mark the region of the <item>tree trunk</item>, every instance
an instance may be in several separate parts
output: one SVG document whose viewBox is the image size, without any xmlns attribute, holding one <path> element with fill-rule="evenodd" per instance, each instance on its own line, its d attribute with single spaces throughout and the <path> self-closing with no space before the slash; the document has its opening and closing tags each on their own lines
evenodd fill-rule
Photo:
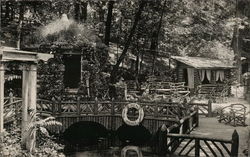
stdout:
<svg viewBox="0 0 250 157">
<path fill-rule="evenodd" d="M 5 14 L 5 19 L 8 19 L 9 18 L 10 6 L 10 2 L 7 1 L 6 3 Z"/>
<path fill-rule="evenodd" d="M 87 9 L 88 3 L 86 2 L 82 2 L 81 5 L 81 20 L 86 21 L 87 19 Z"/>
<path fill-rule="evenodd" d="M 78 2 L 75 2 L 74 6 L 75 12 L 75 19 L 78 23 L 80 20 L 80 7 Z"/>
<path fill-rule="evenodd" d="M 108 4 L 108 13 L 106 22 L 105 33 L 105 42 L 104 40 L 105 45 L 109 46 L 110 37 L 110 33 L 112 20 L 112 13 L 113 9 L 114 1 L 109 1 Z"/>
<path fill-rule="evenodd" d="M 238 22 L 235 26 L 233 36 L 232 44 L 235 56 L 236 66 L 237 67 L 236 74 L 238 83 L 242 82 L 241 81 L 241 50 L 238 48 L 240 48 L 239 43 L 239 29 Z M 236 0 L 236 17 L 239 17 L 240 10 L 238 8 L 238 0 Z"/>
<path fill-rule="evenodd" d="M 17 49 L 20 50 L 21 48 L 22 33 L 22 26 L 24 15 L 24 5 L 20 4 L 19 11 L 19 24 L 17 28 Z"/>
<path fill-rule="evenodd" d="M 150 51 L 153 55 L 153 59 L 152 70 L 152 75 L 154 74 L 155 66 L 155 62 L 157 54 L 158 40 L 159 35 L 162 24 L 162 20 L 166 4 L 166 0 L 164 1 L 164 5 L 163 5 L 160 17 L 159 24 L 157 30 L 153 32 L 152 38 L 151 42 Z"/>
<path fill-rule="evenodd" d="M 138 12 L 136 13 L 134 23 L 132 27 L 129 35 L 125 43 L 125 45 L 123 51 L 121 55 L 117 61 L 116 65 L 113 68 L 112 73 L 111 71 L 110 84 L 111 84 L 110 87 L 110 92 L 114 94 L 116 93 L 115 91 L 115 87 L 113 85 L 117 80 L 117 75 L 119 67 L 119 66 L 126 56 L 127 52 L 131 42 L 133 36 L 135 32 L 137 26 L 140 19 L 141 14 L 144 7 L 146 3 L 144 0 L 141 0 L 139 6 Z M 113 95 L 109 95 L 112 97 L 113 97 Z"/>
</svg>

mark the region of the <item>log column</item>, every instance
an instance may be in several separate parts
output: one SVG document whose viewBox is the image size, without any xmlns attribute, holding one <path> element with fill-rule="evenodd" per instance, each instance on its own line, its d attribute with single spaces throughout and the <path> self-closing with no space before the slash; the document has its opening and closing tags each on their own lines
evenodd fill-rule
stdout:
<svg viewBox="0 0 250 157">
<path fill-rule="evenodd" d="M 33 64 L 29 65 L 26 65 L 23 69 L 23 77 L 22 96 L 22 140 L 22 146 L 25 148 L 30 150 L 31 151 L 30 149 L 34 143 L 36 137 L 30 138 L 30 136 L 26 136 L 29 134 L 26 129 L 28 124 L 32 122 L 31 121 L 30 116 L 31 112 L 36 112 L 36 107 L 37 87 L 37 65 Z"/>
<path fill-rule="evenodd" d="M 27 126 L 28 120 L 28 86 L 29 80 L 28 82 L 29 74 L 28 69 L 25 65 L 23 68 L 22 79 L 22 125 L 21 134 L 22 140 L 21 138 L 22 146 L 24 149 L 26 146 L 26 134 L 25 136 L 26 131 L 25 130 Z"/>
<path fill-rule="evenodd" d="M 3 116 L 4 112 L 4 64 L 2 63 L 0 63 L 0 136 L 1 134 L 4 130 L 4 118 L 3 120 L 4 116 L 3 118 L 4 114 Z"/>
</svg>

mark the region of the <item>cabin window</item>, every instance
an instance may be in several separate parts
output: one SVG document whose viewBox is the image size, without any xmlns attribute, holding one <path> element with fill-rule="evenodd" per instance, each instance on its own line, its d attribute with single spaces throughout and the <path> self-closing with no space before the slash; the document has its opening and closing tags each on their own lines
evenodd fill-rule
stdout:
<svg viewBox="0 0 250 157">
<path fill-rule="evenodd" d="M 217 70 L 215 73 L 215 77 L 216 83 L 222 83 L 224 81 L 224 77 L 225 77 L 224 75 L 224 71 L 222 70 Z"/>
<path fill-rule="evenodd" d="M 65 71 L 64 72 L 64 86 L 67 88 L 78 88 L 79 86 L 81 75 L 81 56 L 79 55 L 65 55 L 64 58 Z"/>
<path fill-rule="evenodd" d="M 210 84 L 211 82 L 211 70 L 199 70 L 199 74 L 200 78 L 202 84 Z"/>
</svg>

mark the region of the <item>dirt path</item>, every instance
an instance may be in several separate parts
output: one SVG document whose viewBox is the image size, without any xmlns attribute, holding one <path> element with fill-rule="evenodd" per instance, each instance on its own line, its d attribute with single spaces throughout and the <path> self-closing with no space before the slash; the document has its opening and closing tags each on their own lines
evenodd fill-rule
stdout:
<svg viewBox="0 0 250 157">
<path fill-rule="evenodd" d="M 236 129 L 239 135 L 239 157 L 244 156 L 243 151 L 243 150 L 247 148 L 248 133 L 248 128 L 246 127 L 235 127 L 228 125 L 222 124 L 224 123 L 219 123 L 216 118 L 208 118 L 202 117 L 200 118 L 199 127 L 195 129 L 192 133 L 193 134 L 198 134 L 203 135 L 209 137 L 214 137 L 219 138 L 230 139 L 232 138 L 232 134 L 234 131 Z"/>
</svg>

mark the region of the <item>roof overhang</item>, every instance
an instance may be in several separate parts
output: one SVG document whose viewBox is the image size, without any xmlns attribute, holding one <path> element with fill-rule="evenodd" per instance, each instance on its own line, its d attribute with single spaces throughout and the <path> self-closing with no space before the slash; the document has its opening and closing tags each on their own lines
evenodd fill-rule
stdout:
<svg viewBox="0 0 250 157">
<path fill-rule="evenodd" d="M 179 56 L 171 56 L 171 59 L 173 59 L 177 61 L 187 65 L 193 67 L 197 69 L 232 69 L 236 68 L 236 67 L 232 65 L 232 60 L 231 62 L 228 60 L 222 60 L 209 58 L 201 57 L 197 57 Z"/>
<path fill-rule="evenodd" d="M 29 62 L 37 63 L 40 60 L 46 61 L 50 58 L 53 58 L 54 56 L 50 54 L 45 54 L 34 52 L 18 50 L 12 47 L 0 47 L 0 61 L 6 62 L 11 61 Z"/>
</svg>

